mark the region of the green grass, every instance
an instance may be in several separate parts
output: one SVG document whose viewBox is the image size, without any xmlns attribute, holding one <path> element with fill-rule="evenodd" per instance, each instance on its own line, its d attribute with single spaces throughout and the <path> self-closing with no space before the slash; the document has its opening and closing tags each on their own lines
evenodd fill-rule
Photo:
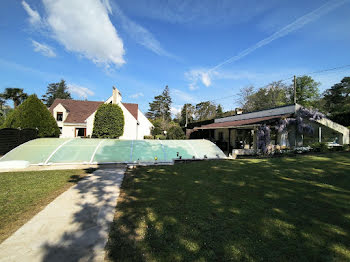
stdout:
<svg viewBox="0 0 350 262">
<path fill-rule="evenodd" d="M 118 202 L 116 216 L 111 229 L 110 238 L 107 245 L 108 259 L 114 261 L 350 261 L 350 153 L 331 153 L 326 155 L 303 156 L 286 158 L 221 161 L 207 161 L 158 167 L 140 167 L 131 171 L 126 175 Z"/>
<path fill-rule="evenodd" d="M 59 170 L 55 171 L 16 172 L 0 173 L 0 243 L 13 233 L 17 229 L 26 222 L 61 193 L 86 174 L 89 171 L 79 170 Z"/>
</svg>

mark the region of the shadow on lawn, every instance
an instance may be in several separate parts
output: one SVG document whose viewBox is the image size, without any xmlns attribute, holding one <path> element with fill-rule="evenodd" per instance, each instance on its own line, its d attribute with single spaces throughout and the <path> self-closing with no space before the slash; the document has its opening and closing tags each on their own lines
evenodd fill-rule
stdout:
<svg viewBox="0 0 350 262">
<path fill-rule="evenodd" d="M 350 175 L 349 154 L 319 156 L 258 160 L 244 160 L 194 163 L 164 167 L 151 167 L 139 168 L 127 175 L 122 186 L 123 190 L 118 203 L 116 217 L 113 224 L 108 245 L 109 259 L 116 261 L 256 261 L 264 260 L 273 261 L 350 261 Z"/>
<path fill-rule="evenodd" d="M 90 169 L 85 172 L 91 174 L 95 171 L 93 175 L 96 178 L 93 182 L 88 179 L 82 179 L 74 188 L 81 193 L 92 192 L 93 197 L 79 199 L 79 209 L 74 213 L 74 217 L 70 225 L 62 236 L 58 243 L 46 243 L 43 248 L 45 253 L 43 261 L 92 261 L 97 259 L 95 251 L 103 249 L 110 224 L 114 215 L 106 215 L 110 211 L 115 209 L 115 199 L 112 195 L 113 188 L 108 187 L 111 185 L 121 184 L 122 176 L 115 173 L 121 173 L 113 169 L 107 170 L 100 170 Z M 104 208 L 100 209 L 103 204 Z"/>
</svg>

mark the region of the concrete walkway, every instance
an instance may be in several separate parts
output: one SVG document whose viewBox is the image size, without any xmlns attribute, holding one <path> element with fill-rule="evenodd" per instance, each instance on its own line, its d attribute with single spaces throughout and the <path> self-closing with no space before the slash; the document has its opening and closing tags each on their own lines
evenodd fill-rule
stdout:
<svg viewBox="0 0 350 262">
<path fill-rule="evenodd" d="M 108 238 L 109 226 L 113 220 L 115 208 L 120 186 L 124 175 L 125 170 L 124 166 L 113 169 L 99 169 L 62 194 L 53 201 L 43 210 L 34 217 L 0 245 L 0 261 L 85 261 L 103 261 L 104 257 L 104 248 Z"/>
</svg>

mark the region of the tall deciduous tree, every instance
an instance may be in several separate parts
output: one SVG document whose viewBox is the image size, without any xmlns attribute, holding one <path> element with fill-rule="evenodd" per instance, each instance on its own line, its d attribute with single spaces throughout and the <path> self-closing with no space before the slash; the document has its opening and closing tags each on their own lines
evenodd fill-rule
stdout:
<svg viewBox="0 0 350 262">
<path fill-rule="evenodd" d="M 326 111 L 332 115 L 338 114 L 346 112 L 350 112 L 350 77 L 344 77 L 341 81 L 341 82 L 334 85 L 329 89 L 327 89 L 324 93 L 324 107 Z"/>
<path fill-rule="evenodd" d="M 195 108 L 192 104 L 188 103 L 186 105 L 185 103 L 181 110 L 180 124 L 181 126 L 185 126 L 186 122 L 186 114 L 187 116 L 187 123 L 190 123 L 194 121 Z M 187 110 L 187 115 L 186 113 Z"/>
<path fill-rule="evenodd" d="M 160 118 L 164 121 L 170 121 L 171 119 L 171 106 L 172 100 L 170 96 L 170 92 L 168 86 L 166 86 L 163 91 L 161 95 L 155 96 L 153 102 L 149 103 L 149 110 L 146 115 L 147 115 L 147 117 L 154 120 L 155 119 Z"/>
<path fill-rule="evenodd" d="M 15 108 L 21 104 L 28 96 L 23 90 L 24 89 L 16 88 L 6 88 L 4 92 L 0 95 L 3 99 L 8 100 L 12 100 L 14 104 L 14 108 Z"/>
<path fill-rule="evenodd" d="M 196 103 L 195 109 L 196 107 L 195 116 L 196 114 L 196 119 L 201 121 L 202 120 L 206 120 L 215 118 L 216 114 L 216 105 L 210 102 L 211 101 L 207 101 L 205 102 L 201 102 L 197 104 Z"/>
<path fill-rule="evenodd" d="M 301 105 L 305 107 L 315 107 L 320 98 L 319 88 L 320 84 L 321 83 L 317 82 L 309 76 L 303 75 L 305 76 L 297 77 L 296 80 L 296 102 Z M 292 86 L 289 90 L 290 97 L 292 103 L 294 100 L 294 89 Z"/>
<path fill-rule="evenodd" d="M 268 86 L 260 88 L 255 92 L 253 87 L 249 87 L 241 89 L 240 95 L 240 99 L 239 101 L 244 111 L 248 112 L 260 110 L 281 106 L 288 104 L 289 100 L 288 91 L 288 87 L 280 81 L 275 82 L 271 82 Z"/>
<path fill-rule="evenodd" d="M 220 118 L 223 117 L 224 112 L 223 111 L 222 106 L 219 104 L 216 109 L 216 118 Z"/>
<path fill-rule="evenodd" d="M 66 84 L 65 80 L 62 79 L 60 82 L 56 83 L 52 83 L 47 86 L 47 90 L 45 95 L 42 96 L 42 99 L 46 105 L 46 106 L 50 107 L 54 101 L 54 100 L 58 98 L 61 99 L 72 99 L 71 95 Z"/>
</svg>

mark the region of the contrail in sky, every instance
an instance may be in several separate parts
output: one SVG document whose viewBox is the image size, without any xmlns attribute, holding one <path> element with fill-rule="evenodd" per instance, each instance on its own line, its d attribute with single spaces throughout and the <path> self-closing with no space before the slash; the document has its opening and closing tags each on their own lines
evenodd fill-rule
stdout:
<svg viewBox="0 0 350 262">
<path fill-rule="evenodd" d="M 221 67 L 226 64 L 231 63 L 237 61 L 251 53 L 257 49 L 262 47 L 268 44 L 301 28 L 305 25 L 316 20 L 320 17 L 343 5 L 350 0 L 336 0 L 334 1 L 330 1 L 316 9 L 297 19 L 293 22 L 284 27 L 270 36 L 258 42 L 252 46 L 246 49 L 234 56 L 228 59 L 209 69 L 206 74 L 208 74 Z"/>
</svg>

